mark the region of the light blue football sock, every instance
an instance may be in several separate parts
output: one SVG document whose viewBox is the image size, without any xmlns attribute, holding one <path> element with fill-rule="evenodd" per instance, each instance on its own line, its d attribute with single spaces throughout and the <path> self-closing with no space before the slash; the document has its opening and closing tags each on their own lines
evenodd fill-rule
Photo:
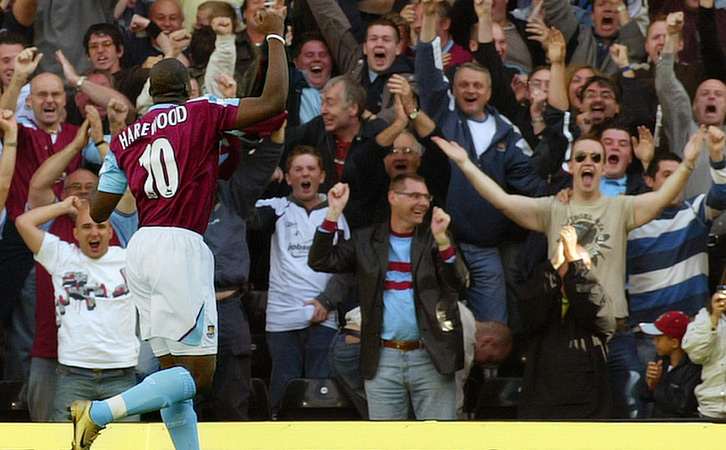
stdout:
<svg viewBox="0 0 726 450">
<path fill-rule="evenodd" d="M 161 409 L 161 416 L 163 421 L 166 425 L 176 450 L 199 450 L 200 448 L 197 425 L 197 416 L 193 408 L 193 400 L 187 400 L 182 402 L 173 404 L 171 406 Z"/>
<path fill-rule="evenodd" d="M 196 393 L 196 385 L 194 379 L 188 370 L 182 367 L 174 367 L 150 374 L 139 384 L 118 395 L 103 401 L 94 401 L 90 411 L 90 416 L 94 423 L 104 426 L 114 420 L 131 415 L 140 414 L 165 408 L 177 403 L 192 399 Z"/>
</svg>

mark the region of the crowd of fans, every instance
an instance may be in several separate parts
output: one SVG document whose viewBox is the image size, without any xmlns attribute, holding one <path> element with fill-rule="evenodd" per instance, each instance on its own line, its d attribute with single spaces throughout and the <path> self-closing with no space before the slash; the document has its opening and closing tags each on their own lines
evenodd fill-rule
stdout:
<svg viewBox="0 0 726 450">
<path fill-rule="evenodd" d="M 75 398 L 107 398 L 159 367 L 146 343 L 139 344 L 122 257 L 118 253 L 139 225 L 133 197 L 127 192 L 106 224 L 92 222 L 87 205 L 113 138 L 125 145 L 147 131 L 130 125 L 154 106 L 148 83 L 150 69 L 164 59 L 176 59 L 189 69 L 192 97 L 210 95 L 221 99 L 261 95 L 267 73 L 269 36 L 254 18 L 265 7 L 286 15 L 290 81 L 286 114 L 222 138 L 215 206 L 204 237 L 215 257 L 215 286 L 219 319 L 219 355 L 212 389 L 194 400 L 203 420 L 247 420 L 251 363 L 248 292 L 266 290 L 265 335 L 272 364 L 268 388 L 273 412 L 279 408 L 285 385 L 291 378 L 336 378 L 364 419 L 465 419 L 463 387 L 472 366 L 518 365 L 523 378 L 518 417 L 532 419 L 725 417 L 726 287 L 722 285 L 726 198 L 725 122 L 726 82 L 726 11 L 712 0 L 517 0 L 225 0 L 4 0 L 0 44 L 0 134 L 0 307 L 3 379 L 26 381 L 25 398 L 33 421 L 67 420 L 67 408 Z M 153 148 L 139 162 L 149 173 L 148 192 L 171 193 L 175 176 L 170 165 L 152 160 L 164 148 Z M 93 260 L 106 283 L 87 284 L 86 261 Z M 169 113 L 151 125 L 161 127 L 183 118 Z"/>
</svg>

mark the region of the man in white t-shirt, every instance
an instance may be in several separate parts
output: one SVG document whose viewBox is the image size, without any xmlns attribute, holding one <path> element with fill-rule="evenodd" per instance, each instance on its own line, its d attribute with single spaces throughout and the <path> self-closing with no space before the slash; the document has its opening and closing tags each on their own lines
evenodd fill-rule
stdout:
<svg viewBox="0 0 726 450">
<path fill-rule="evenodd" d="M 308 256 L 315 232 L 329 210 L 326 195 L 318 193 L 318 188 L 326 176 L 319 153 L 312 146 L 297 146 L 290 153 L 286 162 L 287 172 L 285 178 L 293 190 L 290 196 L 259 200 L 256 204 L 256 227 L 274 229 L 271 242 L 269 287 L 266 311 L 266 335 L 272 363 L 270 379 L 270 401 L 273 412 L 279 407 L 284 389 L 288 381 L 294 378 L 329 378 L 333 376 L 329 362 L 328 351 L 337 329 L 337 306 L 345 300 L 352 288 L 352 279 L 347 275 L 316 272 L 308 266 Z M 339 220 L 339 239 L 350 237 L 350 231 L 345 218 Z"/>
<path fill-rule="evenodd" d="M 90 218 L 88 203 L 70 195 L 63 201 L 30 210 L 16 219 L 16 227 L 36 259 L 52 275 L 58 328 L 58 382 L 51 420 L 62 421 L 69 419 L 68 410 L 72 401 L 78 398 L 103 399 L 117 394 L 135 385 L 134 367 L 138 360 L 139 341 L 136 335 L 136 313 L 126 281 L 125 268 L 125 249 L 108 245 L 114 232 L 109 221 L 97 224 Z M 78 241 L 78 246 L 63 241 L 58 237 L 40 229 L 45 222 L 67 214 L 77 216 L 73 235 Z"/>
</svg>

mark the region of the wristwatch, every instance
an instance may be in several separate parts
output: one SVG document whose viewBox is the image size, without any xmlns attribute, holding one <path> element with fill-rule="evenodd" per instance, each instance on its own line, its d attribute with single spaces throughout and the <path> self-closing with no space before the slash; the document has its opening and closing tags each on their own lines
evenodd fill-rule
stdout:
<svg viewBox="0 0 726 450">
<path fill-rule="evenodd" d="M 85 76 L 80 76 L 76 83 L 76 90 L 79 91 L 81 90 L 82 85 L 87 78 L 87 76 L 83 75 Z"/>
<path fill-rule="evenodd" d="M 419 112 L 418 108 L 414 108 L 409 115 L 409 118 L 412 120 L 417 120 L 415 119 L 419 116 Z"/>
</svg>

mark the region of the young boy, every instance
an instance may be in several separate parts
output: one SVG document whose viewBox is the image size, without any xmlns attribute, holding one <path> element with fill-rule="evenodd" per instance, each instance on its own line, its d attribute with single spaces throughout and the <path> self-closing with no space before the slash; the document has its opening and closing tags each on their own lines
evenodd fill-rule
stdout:
<svg viewBox="0 0 726 450">
<path fill-rule="evenodd" d="M 669 311 L 662 315 L 653 323 L 641 323 L 640 327 L 645 334 L 654 336 L 653 344 L 661 359 L 649 362 L 646 372 L 645 381 L 641 396 L 643 401 L 654 402 L 652 413 L 652 418 L 696 417 L 697 413 L 697 403 L 694 390 L 700 381 L 701 366 L 691 362 L 688 356 L 681 347 L 681 342 L 686 331 L 690 320 L 684 313 L 677 311 Z"/>
</svg>

